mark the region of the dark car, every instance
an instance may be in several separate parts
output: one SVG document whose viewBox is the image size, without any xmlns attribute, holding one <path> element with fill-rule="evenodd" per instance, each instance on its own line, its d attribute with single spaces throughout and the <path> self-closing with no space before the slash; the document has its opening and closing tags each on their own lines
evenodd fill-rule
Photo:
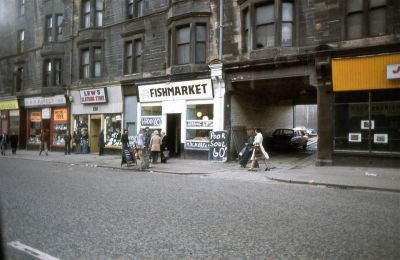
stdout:
<svg viewBox="0 0 400 260">
<path fill-rule="evenodd" d="M 306 149 L 307 147 L 308 137 L 301 132 L 300 130 L 290 129 L 276 129 L 273 133 L 271 137 L 268 141 L 270 147 L 273 148 L 279 149 L 280 148 L 301 148 Z"/>
</svg>

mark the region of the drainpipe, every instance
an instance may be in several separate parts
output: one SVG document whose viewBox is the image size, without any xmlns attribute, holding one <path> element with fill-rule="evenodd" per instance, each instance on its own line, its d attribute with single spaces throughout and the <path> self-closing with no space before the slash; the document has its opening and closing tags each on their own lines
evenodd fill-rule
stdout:
<svg viewBox="0 0 400 260">
<path fill-rule="evenodd" d="M 222 42 L 223 36 L 223 28 L 224 16 L 223 18 L 224 12 L 224 0 L 220 0 L 220 6 L 219 23 L 219 59 L 222 63 L 223 51 L 223 46 Z"/>
<path fill-rule="evenodd" d="M 71 108 L 72 107 L 71 102 L 73 102 L 74 101 L 70 98 L 71 96 L 71 91 L 70 89 L 72 85 L 73 77 L 73 71 L 74 49 L 74 24 L 75 24 L 74 20 L 75 12 L 74 1 L 72 1 L 72 8 L 71 27 L 71 38 L 70 57 L 70 84 L 68 88 L 67 87 L 68 105 L 69 103 L 68 110 L 68 128 L 70 131 L 71 136 L 74 129 L 71 129 L 71 121 L 72 117 Z"/>
</svg>

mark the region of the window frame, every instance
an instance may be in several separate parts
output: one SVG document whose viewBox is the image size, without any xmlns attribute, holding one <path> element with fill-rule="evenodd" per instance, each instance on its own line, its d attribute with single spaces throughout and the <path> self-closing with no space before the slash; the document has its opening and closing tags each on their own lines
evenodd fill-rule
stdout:
<svg viewBox="0 0 400 260">
<path fill-rule="evenodd" d="M 138 35 L 136 35 L 136 36 L 125 39 L 124 44 L 124 62 L 123 66 L 124 70 L 124 75 L 128 75 L 132 74 L 141 73 L 143 72 L 143 64 L 142 60 L 144 49 L 144 39 L 142 34 Z M 131 56 L 127 56 L 127 45 L 130 44 L 130 50 Z M 140 53 L 137 52 L 137 48 L 140 44 L 141 46 Z M 130 68 L 131 70 L 128 69 L 128 63 L 130 63 Z M 130 61 L 128 61 L 128 57 L 130 57 Z M 140 66 L 138 66 L 138 63 L 140 63 Z"/>
<path fill-rule="evenodd" d="M 25 33 L 24 29 L 20 29 L 22 30 L 18 30 L 17 35 L 18 33 L 17 40 L 17 52 L 19 53 L 23 53 L 25 49 Z"/>
<path fill-rule="evenodd" d="M 43 86 L 46 87 L 57 87 L 62 85 L 62 59 L 59 57 L 52 57 L 50 58 L 44 59 L 43 64 Z"/>
<path fill-rule="evenodd" d="M 19 16 L 24 16 L 25 14 L 25 10 L 26 0 L 19 0 Z"/>
<path fill-rule="evenodd" d="M 104 49 L 102 45 L 95 44 L 97 45 L 93 45 L 82 47 L 80 48 L 79 53 L 79 78 L 83 80 L 93 79 L 96 78 L 100 78 L 104 76 L 104 70 L 103 72 L 104 66 Z M 100 63 L 100 74 L 96 76 L 96 63 Z M 96 49 L 100 49 L 101 52 L 98 59 L 97 58 L 95 54 L 96 50 Z M 85 52 L 87 52 L 88 58 L 88 63 L 84 63 L 85 61 Z M 87 78 L 85 75 L 85 71 L 87 71 Z"/>
<path fill-rule="evenodd" d="M 103 27 L 104 25 L 104 14 L 105 4 L 104 0 L 82 0 L 81 3 L 81 27 L 82 29 Z M 101 9 L 97 7 L 97 1 L 101 1 Z M 88 10 L 86 10 L 86 4 L 88 4 Z M 101 14 L 101 19 L 99 19 L 99 14 Z"/>
</svg>

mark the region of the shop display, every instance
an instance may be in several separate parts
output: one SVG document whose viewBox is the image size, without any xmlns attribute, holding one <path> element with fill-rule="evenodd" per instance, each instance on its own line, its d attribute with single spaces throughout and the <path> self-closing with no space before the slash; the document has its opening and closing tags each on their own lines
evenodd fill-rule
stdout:
<svg viewBox="0 0 400 260">
<path fill-rule="evenodd" d="M 67 129 L 67 124 L 55 124 L 53 127 L 53 145 L 63 145 L 65 144 L 64 137 L 66 133 Z"/>
<path fill-rule="evenodd" d="M 121 146 L 121 129 L 122 131 L 121 124 L 121 118 L 122 118 L 120 114 L 106 114 L 105 117 L 105 130 L 106 142 L 106 146 Z"/>
</svg>

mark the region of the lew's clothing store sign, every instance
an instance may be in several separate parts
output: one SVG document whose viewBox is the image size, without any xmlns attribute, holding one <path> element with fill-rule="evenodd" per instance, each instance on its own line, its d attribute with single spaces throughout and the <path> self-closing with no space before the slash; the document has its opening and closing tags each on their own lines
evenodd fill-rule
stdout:
<svg viewBox="0 0 400 260">
<path fill-rule="evenodd" d="M 202 99 L 213 99 L 213 90 L 210 78 L 203 80 L 198 80 L 166 83 L 150 85 L 142 85 L 138 87 L 139 95 L 139 102 L 150 102 L 172 100 Z"/>
<path fill-rule="evenodd" d="M 95 89 L 88 89 L 80 90 L 80 99 L 82 104 L 102 103 L 107 103 L 107 93 L 106 88 L 97 88 Z"/>
</svg>

